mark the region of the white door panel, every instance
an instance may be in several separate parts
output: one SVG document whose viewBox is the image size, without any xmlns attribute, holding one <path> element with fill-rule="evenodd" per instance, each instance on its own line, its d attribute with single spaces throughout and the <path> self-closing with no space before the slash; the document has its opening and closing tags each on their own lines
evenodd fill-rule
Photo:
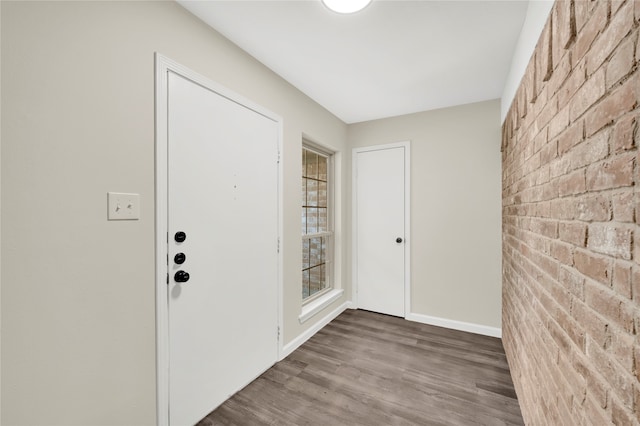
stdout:
<svg viewBox="0 0 640 426">
<path fill-rule="evenodd" d="M 356 152 L 356 186 L 355 190 L 356 210 L 356 260 L 357 294 L 358 306 L 363 309 L 404 317 L 405 315 L 405 147 L 400 146 L 393 148 L 372 150 Z M 396 242 L 399 237 L 402 241 Z"/>
<path fill-rule="evenodd" d="M 271 119 L 171 72 L 168 77 L 168 140 L 169 320 L 169 401 L 171 425 L 192 425 L 272 365 L 277 360 L 277 281 L 278 173 L 277 168 L 278 124 Z M 175 283 L 174 275 L 179 269 L 189 273 L 189 282 Z M 180 266 L 173 261 L 176 253 L 185 253 L 186 261 Z M 174 241 L 174 234 L 179 231 L 186 232 L 186 240 L 181 243 Z"/>
</svg>

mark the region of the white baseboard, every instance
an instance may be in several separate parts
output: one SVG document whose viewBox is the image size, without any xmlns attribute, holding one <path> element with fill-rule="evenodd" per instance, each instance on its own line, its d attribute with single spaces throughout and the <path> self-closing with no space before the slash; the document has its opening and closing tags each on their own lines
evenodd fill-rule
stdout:
<svg viewBox="0 0 640 426">
<path fill-rule="evenodd" d="M 347 301 L 328 314 L 313 326 L 294 339 L 283 347 L 280 359 L 281 360 L 285 358 L 325 326 L 348 308 L 351 306 L 351 302 Z"/>
<path fill-rule="evenodd" d="M 414 313 L 411 313 L 406 316 L 406 320 L 442 327 L 462 331 L 483 335 L 500 338 L 502 337 L 502 329 L 500 328 L 493 327 L 453 320 Z"/>
</svg>

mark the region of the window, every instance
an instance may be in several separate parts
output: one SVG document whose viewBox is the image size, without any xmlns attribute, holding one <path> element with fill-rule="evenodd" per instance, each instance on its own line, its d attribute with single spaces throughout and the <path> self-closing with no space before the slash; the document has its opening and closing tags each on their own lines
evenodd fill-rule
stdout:
<svg viewBox="0 0 640 426">
<path fill-rule="evenodd" d="M 302 301 L 309 301 L 332 288 L 333 243 L 332 212 L 332 154 L 305 145 L 302 150 Z"/>
</svg>

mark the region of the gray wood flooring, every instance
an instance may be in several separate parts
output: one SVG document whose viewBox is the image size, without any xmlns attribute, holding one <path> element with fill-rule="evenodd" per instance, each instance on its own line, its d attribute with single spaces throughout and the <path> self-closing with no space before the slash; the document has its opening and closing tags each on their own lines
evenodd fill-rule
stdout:
<svg viewBox="0 0 640 426">
<path fill-rule="evenodd" d="M 360 310 L 347 310 L 289 356 L 274 366 L 202 420 L 198 426 L 223 425 L 498 425 L 522 425 L 523 421 L 500 339 L 451 330 L 408 321 L 398 318 Z"/>
</svg>

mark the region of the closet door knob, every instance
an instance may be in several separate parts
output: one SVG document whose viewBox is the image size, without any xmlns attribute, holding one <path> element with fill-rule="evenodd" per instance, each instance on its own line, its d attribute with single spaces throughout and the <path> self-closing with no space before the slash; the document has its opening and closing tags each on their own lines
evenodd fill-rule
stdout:
<svg viewBox="0 0 640 426">
<path fill-rule="evenodd" d="M 403 241 L 404 240 L 400 237 L 399 237 L 397 238 L 396 239 L 396 243 L 402 243 Z"/>
<path fill-rule="evenodd" d="M 181 243 L 185 241 L 186 239 L 186 233 L 181 231 L 177 231 L 174 237 L 174 238 L 176 242 Z"/>
</svg>

